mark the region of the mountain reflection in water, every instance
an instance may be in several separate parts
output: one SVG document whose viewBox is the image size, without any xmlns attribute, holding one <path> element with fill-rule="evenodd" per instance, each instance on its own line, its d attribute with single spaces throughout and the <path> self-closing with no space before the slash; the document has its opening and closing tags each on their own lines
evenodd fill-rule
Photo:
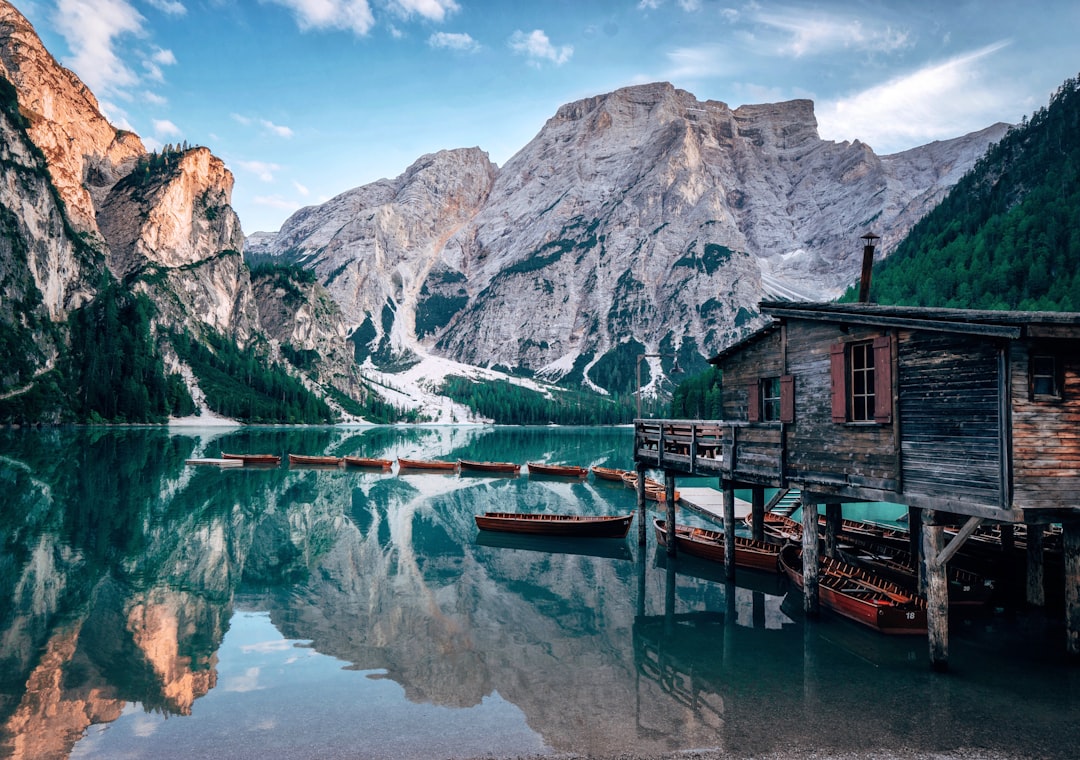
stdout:
<svg viewBox="0 0 1080 760">
<path fill-rule="evenodd" d="M 1061 668 L 1060 628 L 998 610 L 953 620 L 950 675 L 930 673 L 925 639 L 884 637 L 832 617 L 804 625 L 797 600 L 778 577 L 743 570 L 732 585 L 714 564 L 687 557 L 671 561 L 654 544 L 637 547 L 635 526 L 626 540 L 567 541 L 479 534 L 472 516 L 485 510 L 617 514 L 634 510 L 634 491 L 613 483 L 370 471 L 191 467 L 184 460 L 229 451 L 511 461 L 630 467 L 632 433 L 626 429 L 395 427 L 391 428 L 95 429 L 0 432 L 0 540 L 0 755 L 18 758 L 198 756 L 420 758 L 560 754 L 657 756 L 694 748 L 717 748 L 732 754 L 986 751 L 1002 756 L 1072 757 L 1080 734 L 1080 683 L 1075 669 Z M 702 517 L 680 510 L 679 520 L 708 526 Z"/>
</svg>

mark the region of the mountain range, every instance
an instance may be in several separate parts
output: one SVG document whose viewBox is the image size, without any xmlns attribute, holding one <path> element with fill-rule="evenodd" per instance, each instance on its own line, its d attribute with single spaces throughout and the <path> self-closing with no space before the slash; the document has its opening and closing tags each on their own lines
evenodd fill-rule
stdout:
<svg viewBox="0 0 1080 760">
<path fill-rule="evenodd" d="M 85 419 L 97 411 L 70 401 L 89 380 L 117 385 L 132 365 L 151 379 L 137 384 L 171 389 L 152 413 L 129 410 L 124 418 L 178 416 L 185 392 L 195 409 L 245 419 L 221 399 L 245 385 L 255 387 L 242 361 L 196 361 L 191 345 L 205 346 L 214 357 L 233 350 L 297 384 L 298 409 L 307 393 L 329 404 L 329 419 L 367 420 L 375 402 L 424 420 L 451 421 L 473 418 L 473 412 L 439 395 L 445 377 L 505 378 L 552 393 L 550 382 L 612 395 L 633 392 L 645 357 L 644 393 L 652 393 L 673 355 L 692 367 L 755 325 L 761 298 L 827 299 L 839 295 L 856 277 L 863 233 L 880 234 L 879 257 L 888 253 L 1009 128 L 1003 124 L 894 155 L 878 156 L 864 143 L 821 140 L 810 100 L 734 108 L 660 83 L 631 87 L 565 105 L 501 168 L 478 148 L 448 150 L 421 157 L 401 175 L 344 192 L 326 203 L 298 211 L 275 233 L 244 234 L 230 203 L 233 176 L 208 147 L 171 146 L 149 153 L 136 134 L 115 128 L 102 116 L 93 93 L 46 51 L 29 23 L 9 4 L 0 2 L 0 73 L 4 80 L 0 135 L 0 376 L 0 416 L 9 421 Z M 72 315 L 117 298 L 146 304 L 132 313 L 151 315 L 130 341 L 88 357 L 73 338 Z M 138 359 L 101 363 L 126 351 Z M 262 384 L 283 389 L 284 379 Z"/>
</svg>

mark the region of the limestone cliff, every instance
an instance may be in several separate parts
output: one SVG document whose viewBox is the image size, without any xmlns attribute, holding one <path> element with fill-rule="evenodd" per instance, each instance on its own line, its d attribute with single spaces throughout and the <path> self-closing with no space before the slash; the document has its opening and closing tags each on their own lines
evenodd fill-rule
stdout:
<svg viewBox="0 0 1080 760">
<path fill-rule="evenodd" d="M 562 106 L 530 143 L 496 171 L 476 150 L 446 152 L 423 158 L 400 177 L 352 190 L 326 204 L 296 213 L 277 234 L 249 240 L 260 252 L 285 256 L 312 268 L 341 306 L 347 322 L 373 349 L 389 340 L 395 350 L 439 355 L 472 365 L 519 367 L 556 378 L 591 366 L 629 340 L 650 350 L 683 348 L 707 356 L 751 326 L 762 297 L 833 298 L 857 277 L 862 234 L 870 230 L 883 237 L 879 252 L 885 255 L 1006 129 L 1004 125 L 892 156 L 878 157 L 865 143 L 834 143 L 819 138 L 812 102 L 804 100 L 735 108 L 660 83 L 631 87 Z"/>
</svg>

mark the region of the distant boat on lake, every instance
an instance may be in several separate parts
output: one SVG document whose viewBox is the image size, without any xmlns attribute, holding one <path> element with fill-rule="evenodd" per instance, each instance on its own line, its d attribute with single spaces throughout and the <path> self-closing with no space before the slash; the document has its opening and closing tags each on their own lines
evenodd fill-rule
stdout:
<svg viewBox="0 0 1080 760">
<path fill-rule="evenodd" d="M 594 466 L 590 468 L 593 474 L 599 479 L 617 482 L 623 482 L 623 474 L 631 474 L 631 471 L 613 468 Z"/>
<path fill-rule="evenodd" d="M 298 455 L 289 453 L 288 460 L 290 465 L 324 467 L 334 467 L 341 466 L 345 460 L 341 457 L 327 456 L 318 456 Z"/>
<path fill-rule="evenodd" d="M 615 516 L 591 516 L 539 513 L 486 512 L 482 515 L 475 515 L 476 526 L 483 530 L 489 530 L 534 535 L 621 538 L 626 536 L 633 518 L 633 513 Z"/>
<path fill-rule="evenodd" d="M 459 466 L 457 461 L 429 460 L 420 460 L 408 459 L 399 457 L 397 460 L 399 467 L 399 471 L 404 470 L 414 470 L 443 471 L 456 472 Z"/>
<path fill-rule="evenodd" d="M 346 466 L 361 468 L 367 468 L 388 470 L 392 469 L 392 461 L 388 459 L 378 458 L 372 458 L 349 456 L 344 456 L 344 462 Z"/>
<path fill-rule="evenodd" d="M 281 461 L 281 456 L 273 454 L 239 454 L 222 452 L 221 458 L 241 461 L 243 465 L 278 465 Z"/>
<path fill-rule="evenodd" d="M 521 466 L 516 463 L 484 461 L 457 460 L 461 471 L 503 474 L 518 474 Z"/>
<path fill-rule="evenodd" d="M 528 474 L 563 477 L 582 478 L 587 477 L 588 469 L 584 467 L 572 465 L 557 465 L 534 462 L 528 462 Z"/>
</svg>

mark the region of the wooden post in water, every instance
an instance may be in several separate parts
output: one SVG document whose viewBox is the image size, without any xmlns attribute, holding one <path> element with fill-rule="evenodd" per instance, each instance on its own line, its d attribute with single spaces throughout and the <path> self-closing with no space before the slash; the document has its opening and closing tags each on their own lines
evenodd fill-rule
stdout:
<svg viewBox="0 0 1080 760">
<path fill-rule="evenodd" d="M 826 514 L 825 555 L 831 558 L 836 558 L 837 554 L 838 536 L 842 530 L 842 505 L 839 503 L 826 503 Z"/>
<path fill-rule="evenodd" d="M 909 550 L 916 573 L 916 587 L 919 594 L 925 597 L 925 578 L 922 545 L 922 509 L 908 506 Z"/>
<path fill-rule="evenodd" d="M 1026 600 L 1029 605 L 1035 607 L 1045 607 L 1044 560 L 1044 533 L 1042 525 L 1027 525 L 1027 534 L 1026 557 L 1027 562 L 1026 583 Z"/>
<path fill-rule="evenodd" d="M 937 560 L 944 546 L 944 530 L 935 510 L 925 510 L 922 519 L 924 567 L 923 573 L 926 580 L 927 622 L 930 659 L 931 668 L 942 673 L 948 669 L 948 586 L 946 565 Z"/>
<path fill-rule="evenodd" d="M 636 467 L 637 480 L 636 481 L 636 489 L 638 509 L 638 541 L 640 546 L 645 546 L 647 539 L 647 511 L 645 493 L 645 474 L 646 468 L 644 464 L 638 463 Z"/>
<path fill-rule="evenodd" d="M 669 557 L 676 557 L 676 516 L 675 493 L 675 476 L 673 472 L 665 470 L 665 488 L 666 522 L 668 539 L 667 542 L 667 553 Z"/>
<path fill-rule="evenodd" d="M 1066 643 L 1066 652 L 1072 658 L 1080 658 L 1080 521 L 1063 521 L 1063 542 L 1065 594 Z"/>
<path fill-rule="evenodd" d="M 805 614 L 809 617 L 818 617 L 820 608 L 819 603 L 819 560 L 818 515 L 817 504 L 805 499 L 802 508 L 803 535 L 802 543 L 803 587 L 804 585 L 803 606 Z"/>
<path fill-rule="evenodd" d="M 735 495 L 734 482 L 729 480 L 724 482 L 723 493 L 723 516 L 725 556 L 724 560 L 725 570 L 725 576 L 729 581 L 735 579 Z"/>
<path fill-rule="evenodd" d="M 751 492 L 751 516 L 752 538 L 755 540 L 764 540 L 764 511 L 765 499 L 763 486 L 753 486 Z"/>
</svg>

